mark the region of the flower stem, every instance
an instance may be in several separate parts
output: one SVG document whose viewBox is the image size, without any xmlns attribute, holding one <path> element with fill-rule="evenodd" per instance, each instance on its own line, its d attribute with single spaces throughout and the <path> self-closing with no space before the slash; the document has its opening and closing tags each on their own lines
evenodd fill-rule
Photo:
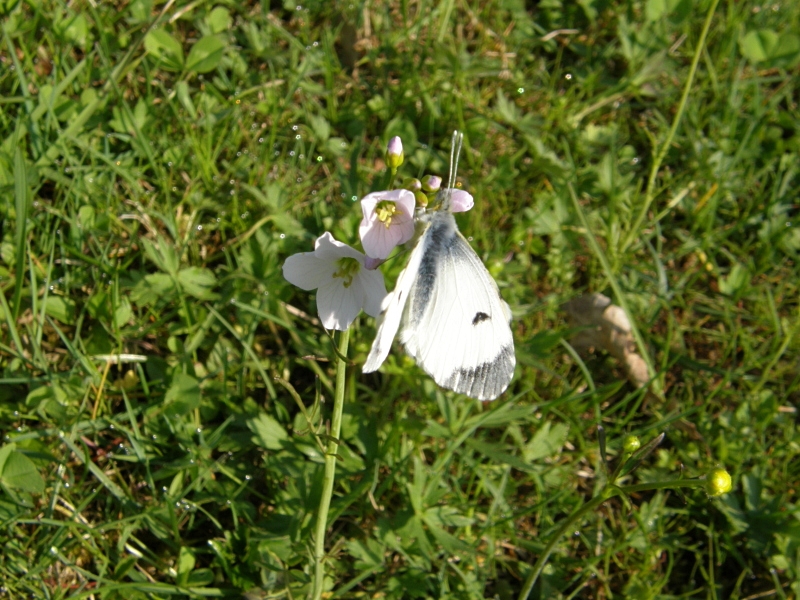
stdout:
<svg viewBox="0 0 800 600">
<path fill-rule="evenodd" d="M 626 496 L 631 493 L 662 489 L 669 489 L 685 487 L 702 487 L 706 484 L 705 479 L 678 479 L 624 486 L 618 486 L 608 482 L 599 494 L 581 507 L 577 508 L 557 531 L 552 536 L 534 565 L 525 582 L 524 587 L 518 598 L 522 600 L 527 600 L 537 580 L 555 547 L 565 534 L 579 525 L 583 517 L 611 498 L 618 495 Z"/>
<path fill-rule="evenodd" d="M 325 459 L 325 465 L 323 481 L 323 488 L 318 512 L 315 533 L 315 547 L 314 551 L 315 569 L 313 596 L 313 600 L 320 600 L 323 592 L 325 547 L 325 533 L 327 529 L 327 520 L 332 496 L 335 477 L 336 461 L 343 411 L 345 391 L 346 359 L 349 342 L 350 330 L 342 331 L 339 342 L 339 354 L 337 358 L 336 384 L 332 419 Z"/>
</svg>

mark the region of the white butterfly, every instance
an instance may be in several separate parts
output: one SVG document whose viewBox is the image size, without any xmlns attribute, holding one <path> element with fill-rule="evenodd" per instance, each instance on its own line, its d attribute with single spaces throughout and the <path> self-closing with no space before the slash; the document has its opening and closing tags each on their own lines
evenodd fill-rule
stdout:
<svg viewBox="0 0 800 600">
<path fill-rule="evenodd" d="M 496 283 L 458 228 L 450 208 L 450 192 L 444 191 L 440 193 L 441 207 L 435 212 L 419 214 L 418 220 L 424 227 L 407 265 L 398 278 L 395 289 L 383 300 L 377 333 L 362 372 L 374 372 L 381 366 L 388 354 L 401 322 L 400 341 L 407 351 L 438 385 L 480 400 L 492 400 L 499 396 L 508 386 L 515 369 L 514 343 L 510 327 L 511 313 L 508 305 L 501 297 Z M 452 144 L 448 190 L 453 190 L 458 159 L 464 135 L 454 131 Z"/>
</svg>

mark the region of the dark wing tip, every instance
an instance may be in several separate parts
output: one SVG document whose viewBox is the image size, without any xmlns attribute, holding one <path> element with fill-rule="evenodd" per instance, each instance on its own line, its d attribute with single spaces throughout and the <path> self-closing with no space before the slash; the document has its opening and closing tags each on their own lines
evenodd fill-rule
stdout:
<svg viewBox="0 0 800 600">
<path fill-rule="evenodd" d="M 450 375 L 448 379 L 442 382 L 437 382 L 443 387 L 482 401 L 494 400 L 506 390 L 513 376 L 514 370 L 516 364 L 513 343 L 503 347 L 497 355 L 492 360 L 471 368 L 459 369 Z"/>
</svg>

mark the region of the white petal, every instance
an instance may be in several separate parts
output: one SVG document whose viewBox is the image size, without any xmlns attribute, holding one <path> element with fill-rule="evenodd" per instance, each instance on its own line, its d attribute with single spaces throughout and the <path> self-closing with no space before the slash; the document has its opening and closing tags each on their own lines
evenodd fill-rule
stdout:
<svg viewBox="0 0 800 600">
<path fill-rule="evenodd" d="M 314 253 L 317 258 L 328 261 L 334 261 L 343 257 L 349 257 L 357 259 L 363 265 L 364 255 L 348 245 L 338 241 L 333 238 L 332 234 L 326 232 L 316 240 Z"/>
<path fill-rule="evenodd" d="M 319 259 L 314 252 L 307 252 L 293 255 L 287 258 L 283 266 L 283 272 L 284 278 L 292 284 L 304 290 L 312 290 L 332 280 L 337 265 L 332 261 L 327 261 Z"/>
<path fill-rule="evenodd" d="M 362 295 L 362 306 L 365 313 L 373 317 L 377 317 L 380 313 L 382 303 L 387 294 L 382 273 L 379 271 L 362 270 L 354 281 L 354 286 L 357 282 L 361 289 Z"/>
<path fill-rule="evenodd" d="M 319 318 L 326 329 L 346 330 L 358 315 L 361 309 L 359 294 L 361 287 L 354 284 L 347 288 L 343 287 L 341 278 L 335 280 L 320 287 L 317 293 L 317 307 Z"/>
</svg>

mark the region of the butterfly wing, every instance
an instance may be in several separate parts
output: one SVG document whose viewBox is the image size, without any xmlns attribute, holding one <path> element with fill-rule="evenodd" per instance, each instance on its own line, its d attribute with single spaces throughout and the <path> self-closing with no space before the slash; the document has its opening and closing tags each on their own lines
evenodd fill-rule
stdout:
<svg viewBox="0 0 800 600">
<path fill-rule="evenodd" d="M 362 369 L 365 373 L 374 372 L 381 366 L 388 355 L 394 338 L 398 330 L 410 292 L 415 282 L 424 251 L 426 230 L 421 236 L 410 257 L 407 265 L 399 276 L 394 289 L 383 301 L 380 314 L 377 333 L 368 356 Z"/>
<path fill-rule="evenodd" d="M 482 400 L 493 400 L 506 389 L 513 375 L 515 364 L 513 338 L 509 323 L 511 316 L 508 306 L 502 299 L 496 284 L 465 238 L 460 234 L 451 213 L 442 211 L 436 213 L 414 252 L 421 251 L 414 266 L 416 275 L 409 290 L 400 340 L 422 368 L 442 387 Z"/>
</svg>

